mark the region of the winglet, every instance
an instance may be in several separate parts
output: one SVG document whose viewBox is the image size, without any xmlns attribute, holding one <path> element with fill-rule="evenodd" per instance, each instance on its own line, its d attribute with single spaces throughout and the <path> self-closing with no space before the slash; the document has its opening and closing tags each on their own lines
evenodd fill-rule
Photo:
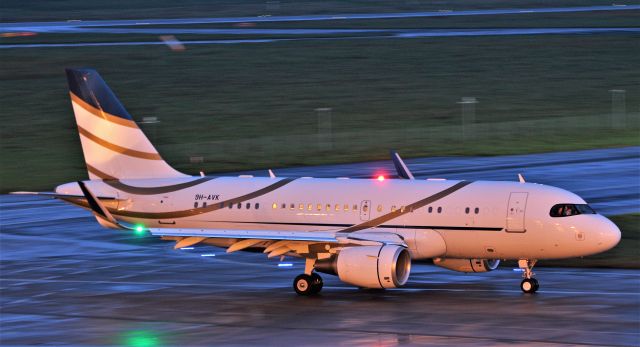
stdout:
<svg viewBox="0 0 640 347">
<path fill-rule="evenodd" d="M 111 214 L 108 210 L 95 196 L 81 180 L 77 182 L 81 189 L 83 194 L 87 201 L 89 207 L 99 223 L 103 226 L 107 228 L 116 229 L 129 229 L 119 223 Z"/>
<path fill-rule="evenodd" d="M 393 150 L 390 152 L 392 160 L 396 170 L 399 177 L 403 179 L 408 179 L 413 180 L 414 178 L 413 174 L 410 171 L 404 162 L 396 151 Z"/>
</svg>

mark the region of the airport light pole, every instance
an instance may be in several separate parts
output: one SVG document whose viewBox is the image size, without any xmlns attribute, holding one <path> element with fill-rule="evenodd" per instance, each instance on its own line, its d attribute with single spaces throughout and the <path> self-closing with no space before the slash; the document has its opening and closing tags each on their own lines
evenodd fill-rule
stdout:
<svg viewBox="0 0 640 347">
<path fill-rule="evenodd" d="M 626 125 L 626 90 L 618 89 L 611 89 L 609 91 L 611 95 L 611 112 L 609 118 L 609 126 L 613 129 L 623 129 Z"/>
<path fill-rule="evenodd" d="M 316 108 L 315 110 L 317 115 L 318 125 L 317 136 L 318 148 L 321 150 L 331 150 L 333 141 L 332 134 L 332 108 L 325 108 Z"/>
<path fill-rule="evenodd" d="M 473 139 L 477 135 L 475 134 L 476 112 L 476 105 L 478 102 L 475 97 L 462 97 L 460 102 L 456 102 L 461 105 L 462 132 L 463 140 Z"/>
</svg>

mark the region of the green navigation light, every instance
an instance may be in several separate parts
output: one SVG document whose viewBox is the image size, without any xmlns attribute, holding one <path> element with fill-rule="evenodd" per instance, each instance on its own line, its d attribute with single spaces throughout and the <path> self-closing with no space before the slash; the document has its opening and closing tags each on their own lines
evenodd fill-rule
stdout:
<svg viewBox="0 0 640 347">
<path fill-rule="evenodd" d="M 134 231 L 135 229 L 136 234 L 142 234 L 145 230 L 145 229 L 144 225 L 140 224 L 138 224 L 134 226 Z"/>
<path fill-rule="evenodd" d="M 128 332 L 124 337 L 124 345 L 132 347 L 154 347 L 160 345 L 159 337 L 154 334 L 153 332 L 144 330 L 139 330 L 135 331 Z"/>
</svg>

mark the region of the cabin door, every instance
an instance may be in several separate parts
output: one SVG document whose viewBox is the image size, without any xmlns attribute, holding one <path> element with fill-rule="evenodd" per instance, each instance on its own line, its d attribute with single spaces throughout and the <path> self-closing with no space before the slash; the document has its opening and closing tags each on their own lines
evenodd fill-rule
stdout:
<svg viewBox="0 0 640 347">
<path fill-rule="evenodd" d="M 507 226 L 506 231 L 509 232 L 526 232 L 525 223 L 525 215 L 528 193 L 524 192 L 511 192 L 509 199 L 506 223 Z"/>
<path fill-rule="evenodd" d="M 360 207 L 360 217 L 361 221 L 368 221 L 370 218 L 371 201 L 369 200 L 365 200 L 361 202 Z"/>
</svg>

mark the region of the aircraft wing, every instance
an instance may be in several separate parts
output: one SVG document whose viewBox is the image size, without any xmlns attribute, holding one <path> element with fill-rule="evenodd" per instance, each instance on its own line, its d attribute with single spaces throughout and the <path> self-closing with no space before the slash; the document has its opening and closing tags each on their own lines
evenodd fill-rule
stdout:
<svg viewBox="0 0 640 347">
<path fill-rule="evenodd" d="M 257 248 L 264 248 L 264 253 L 268 253 L 268 257 L 284 255 L 288 253 L 296 253 L 302 255 L 324 253 L 330 255 L 332 249 L 346 247 L 386 244 L 392 244 L 406 247 L 404 240 L 397 234 L 385 232 L 368 232 L 344 233 L 327 231 L 317 232 L 274 230 L 244 230 L 213 229 L 149 228 L 150 235 L 160 236 L 164 239 L 177 241 L 174 248 L 178 249 L 191 246 L 202 242 L 206 243 L 208 239 L 229 239 L 227 252 L 229 253 L 252 247 Z"/>
</svg>

